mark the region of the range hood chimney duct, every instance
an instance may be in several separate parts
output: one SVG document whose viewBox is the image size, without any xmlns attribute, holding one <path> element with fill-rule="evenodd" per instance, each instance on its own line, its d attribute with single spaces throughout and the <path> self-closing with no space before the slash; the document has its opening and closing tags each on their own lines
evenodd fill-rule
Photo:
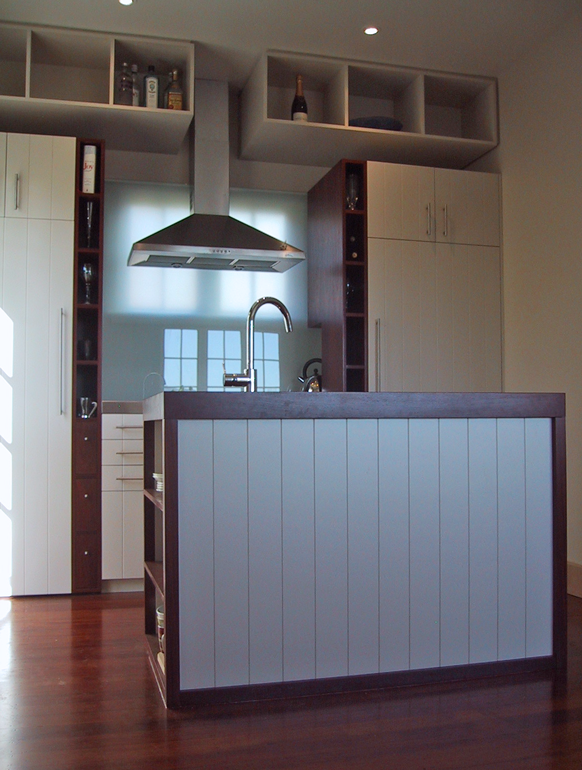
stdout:
<svg viewBox="0 0 582 770">
<path fill-rule="evenodd" d="M 282 272 L 305 259 L 305 254 L 300 250 L 249 226 L 229 216 L 229 141 L 228 82 L 197 80 L 195 84 L 195 116 L 193 180 L 191 184 L 191 215 L 133 244 L 128 265 L 259 271 Z"/>
</svg>

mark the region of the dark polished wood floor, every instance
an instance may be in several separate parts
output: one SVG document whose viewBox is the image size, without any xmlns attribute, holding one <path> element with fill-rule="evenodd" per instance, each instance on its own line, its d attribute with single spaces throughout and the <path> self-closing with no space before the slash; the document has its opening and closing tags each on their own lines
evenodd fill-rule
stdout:
<svg viewBox="0 0 582 770">
<path fill-rule="evenodd" d="M 582 769 L 582 600 L 569 598 L 569 664 L 566 678 L 522 676 L 475 683 L 404 689 L 344 697 L 332 697 L 169 713 L 162 706 L 146 657 L 142 631 L 142 602 L 139 593 L 96 597 L 26 598 L 0 601 L 0 768 L 10 770 L 86 770 L 108 768 L 119 770 L 300 770 L 462 770 L 495 768 L 501 770 Z"/>
</svg>

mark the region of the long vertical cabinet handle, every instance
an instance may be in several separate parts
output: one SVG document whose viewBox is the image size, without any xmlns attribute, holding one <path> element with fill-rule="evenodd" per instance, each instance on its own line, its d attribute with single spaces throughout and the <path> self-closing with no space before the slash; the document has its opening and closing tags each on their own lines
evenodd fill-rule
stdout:
<svg viewBox="0 0 582 770">
<path fill-rule="evenodd" d="M 61 307 L 60 312 L 59 343 L 59 412 L 61 416 L 65 413 L 66 403 L 65 389 L 66 377 L 65 367 L 66 349 L 66 314 L 65 309 Z"/>
<path fill-rule="evenodd" d="M 375 376 L 376 392 L 382 392 L 381 373 L 381 319 L 377 318 L 375 321 Z"/>
<path fill-rule="evenodd" d="M 443 235 L 444 237 L 448 237 L 448 206 L 446 203 L 443 209 Z"/>
<path fill-rule="evenodd" d="M 429 202 L 426 207 L 427 211 L 427 235 L 430 236 L 432 235 L 432 206 L 430 202 Z"/>
<path fill-rule="evenodd" d="M 15 197 L 14 198 L 14 209 L 17 210 L 19 209 L 20 199 L 20 174 L 16 173 L 15 175 L 14 192 Z"/>
</svg>

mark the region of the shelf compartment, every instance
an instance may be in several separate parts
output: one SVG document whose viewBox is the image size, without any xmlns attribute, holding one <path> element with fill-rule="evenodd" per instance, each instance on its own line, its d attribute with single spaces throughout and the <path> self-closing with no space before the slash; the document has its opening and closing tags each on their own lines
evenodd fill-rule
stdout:
<svg viewBox="0 0 582 770">
<path fill-rule="evenodd" d="M 144 569 L 149 575 L 156 589 L 163 600 L 164 594 L 164 576 L 163 563 L 156 561 L 146 561 L 144 564 Z"/>
<path fill-rule="evenodd" d="M 395 118 L 403 124 L 402 131 L 413 133 L 422 134 L 424 125 L 423 76 L 410 71 L 387 68 L 383 69 L 371 66 L 350 65 L 348 69 L 348 89 L 349 93 L 348 120 L 378 116 Z"/>
<path fill-rule="evenodd" d="M 267 58 L 267 117 L 271 119 L 285 120 L 292 122 L 291 109 L 296 89 L 296 75 L 301 74 L 303 78 L 304 93 L 308 108 L 308 123 L 345 125 L 345 97 L 347 69 L 344 64 L 315 57 L 301 56 L 269 56 Z"/>
<path fill-rule="evenodd" d="M 346 392 L 366 392 L 366 376 L 364 367 L 348 367 L 346 370 Z"/>
<path fill-rule="evenodd" d="M 23 29 L 4 27 L 0 27 L 0 95 L 26 97 L 26 72 L 28 37 L 27 31 Z"/>
<path fill-rule="evenodd" d="M 363 366 L 365 362 L 366 338 L 365 319 L 363 315 L 348 315 L 346 318 L 346 327 L 345 331 L 346 339 L 346 366 Z"/>
<path fill-rule="evenodd" d="M 77 417 L 81 417 L 81 408 L 80 399 L 86 397 L 93 401 L 99 403 L 98 393 L 99 391 L 99 367 L 95 365 L 89 365 L 87 363 L 77 365 L 76 370 L 76 387 L 75 410 Z M 96 419 L 98 416 L 99 409 L 97 409 L 91 419 Z"/>
<path fill-rule="evenodd" d="M 346 265 L 346 278 L 345 282 L 346 288 L 346 313 L 353 314 L 351 313 L 363 314 L 365 311 L 366 289 L 365 282 L 366 273 L 364 263 L 358 264 L 350 264 Z"/>
<path fill-rule="evenodd" d="M 51 29 L 31 31 L 30 97 L 71 102 L 87 102 L 99 104 L 109 104 L 109 75 L 112 41 L 108 36 L 57 29 Z"/>
<path fill-rule="evenodd" d="M 115 103 L 117 80 L 124 62 L 138 65 L 138 78 L 140 86 L 140 97 L 143 102 L 143 78 L 147 73 L 149 65 L 153 65 L 160 82 L 160 106 L 163 102 L 163 93 L 170 79 L 170 71 L 176 67 L 179 71 L 179 75 L 184 97 L 184 107 L 182 112 L 193 112 L 194 85 L 192 75 L 194 67 L 194 56 L 192 44 L 185 44 L 174 41 L 170 42 L 139 38 L 115 38 L 113 94 L 110 102 Z M 125 109 L 133 110 L 146 109 L 126 106 Z"/>
<path fill-rule="evenodd" d="M 243 89 L 241 104 L 240 158 L 249 160 L 332 167 L 345 158 L 462 169 L 497 145 L 497 86 L 494 78 L 459 75 L 381 64 L 365 64 L 338 59 L 270 51 L 260 59 Z M 404 123 L 403 131 L 390 131 L 349 126 L 349 119 L 376 108 L 381 115 L 392 112 Z M 295 77 L 299 72 L 304 76 L 309 122 L 292 121 L 290 112 L 295 86 Z M 437 117 L 451 125 L 450 134 L 444 124 L 437 122 Z"/>
<path fill-rule="evenodd" d="M 361 214 L 355 214 L 351 213 L 346 213 L 345 220 L 345 258 L 346 264 L 365 260 L 365 217 Z"/>
<path fill-rule="evenodd" d="M 427 74 L 424 78 L 425 120 L 425 134 L 430 135 L 497 142 L 497 119 L 496 88 L 493 81 L 479 78 Z"/>
<path fill-rule="evenodd" d="M 164 505 L 163 496 L 163 492 L 159 492 L 152 489 L 144 489 L 144 495 L 161 511 L 163 511 Z"/>
</svg>

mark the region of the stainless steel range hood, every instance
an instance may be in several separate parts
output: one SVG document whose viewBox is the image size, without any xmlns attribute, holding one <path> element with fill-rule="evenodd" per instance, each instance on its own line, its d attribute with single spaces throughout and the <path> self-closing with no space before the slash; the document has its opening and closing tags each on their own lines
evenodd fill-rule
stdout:
<svg viewBox="0 0 582 770">
<path fill-rule="evenodd" d="M 303 252 L 227 215 L 193 214 L 133 245 L 128 264 L 162 267 L 182 267 L 200 269 L 224 269 L 283 272 L 306 258 Z"/>
<path fill-rule="evenodd" d="M 198 269 L 282 272 L 306 259 L 303 252 L 228 215 L 229 195 L 228 83 L 198 80 L 195 85 L 196 97 L 195 116 L 193 200 L 195 213 L 133 244 L 128 262 L 129 266 L 181 267 Z"/>
</svg>

